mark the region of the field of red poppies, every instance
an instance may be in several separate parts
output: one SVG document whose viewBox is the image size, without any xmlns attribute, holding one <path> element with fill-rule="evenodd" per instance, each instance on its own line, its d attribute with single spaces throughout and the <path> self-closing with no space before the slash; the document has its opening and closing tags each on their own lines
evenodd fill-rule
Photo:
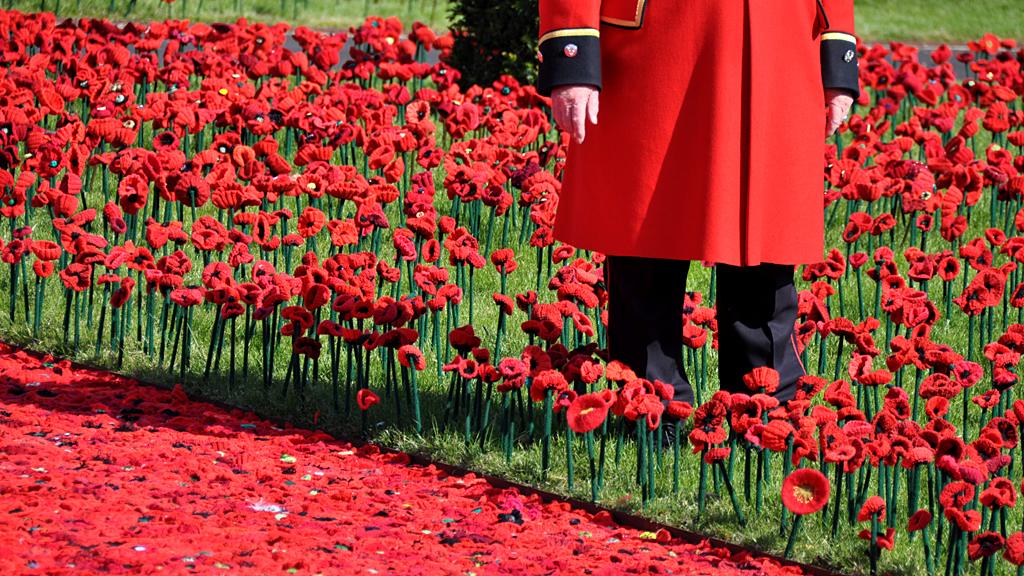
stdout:
<svg viewBox="0 0 1024 576">
<path fill-rule="evenodd" d="M 688 375 L 700 388 L 695 406 L 668 401 L 665 387 L 604 356 L 603 256 L 556 242 L 550 234 L 568 138 L 554 130 L 544 97 L 509 76 L 491 86 L 460 89 L 457 70 L 443 63 L 452 37 L 390 19 L 370 18 L 356 29 L 329 34 L 283 24 L 156 22 L 118 26 L 99 19 L 57 23 L 52 16 L 0 11 L 0 261 L 0 332 L 7 340 L 162 380 L 260 398 L 264 405 L 347 430 L 504 467 L 502 473 L 591 499 L 660 516 L 674 509 L 680 522 L 789 555 L 863 572 L 1011 573 L 1024 563 L 1024 506 L 1015 506 L 1024 473 L 1024 399 L 1015 398 L 1024 339 L 1024 209 L 1024 49 L 988 34 L 956 57 L 945 45 L 931 53 L 932 68 L 919 64 L 917 48 L 897 43 L 860 47 L 863 92 L 849 123 L 823 156 L 823 198 L 830 250 L 823 262 L 800 268 L 799 347 L 808 370 L 797 399 L 781 408 L 769 397 L 778 375 L 766 366 L 747 375 L 748 395 L 716 392 L 717 342 L 711 262 L 692 274 L 685 338 Z"/>
</svg>

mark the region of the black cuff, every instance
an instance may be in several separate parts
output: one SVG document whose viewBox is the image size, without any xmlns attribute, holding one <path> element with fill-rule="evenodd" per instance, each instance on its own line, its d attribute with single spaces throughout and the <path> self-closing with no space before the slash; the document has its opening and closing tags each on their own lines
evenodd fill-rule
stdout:
<svg viewBox="0 0 1024 576">
<path fill-rule="evenodd" d="M 550 96 L 552 87 L 563 85 L 586 84 L 601 88 L 601 74 L 599 37 L 590 35 L 567 35 L 548 38 L 540 43 L 540 62 L 537 86 L 537 92 L 543 96 Z"/>
<path fill-rule="evenodd" d="M 856 44 L 850 40 L 834 38 L 822 38 L 820 45 L 820 53 L 823 88 L 848 89 L 856 100 L 859 96 L 859 74 Z"/>
</svg>

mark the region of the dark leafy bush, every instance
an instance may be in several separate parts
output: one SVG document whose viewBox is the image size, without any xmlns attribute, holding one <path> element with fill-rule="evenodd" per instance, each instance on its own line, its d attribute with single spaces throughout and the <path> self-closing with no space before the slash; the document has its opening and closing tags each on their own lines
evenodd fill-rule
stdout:
<svg viewBox="0 0 1024 576">
<path fill-rule="evenodd" d="M 511 74 L 525 84 L 535 82 L 537 65 L 538 9 L 537 0 L 453 0 L 449 7 L 451 27 L 455 40 L 451 56 L 451 64 L 462 73 L 460 83 L 464 89 L 472 84 L 488 85 L 503 74 Z"/>
</svg>

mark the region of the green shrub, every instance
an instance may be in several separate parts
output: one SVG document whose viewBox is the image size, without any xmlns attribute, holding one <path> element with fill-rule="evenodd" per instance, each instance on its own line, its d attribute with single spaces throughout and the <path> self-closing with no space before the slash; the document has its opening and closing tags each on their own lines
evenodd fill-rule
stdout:
<svg viewBox="0 0 1024 576">
<path fill-rule="evenodd" d="M 489 85 L 502 74 L 510 74 L 524 83 L 534 83 L 537 74 L 538 0 L 453 0 L 449 6 L 450 25 L 455 39 L 450 63 L 462 73 L 460 83 L 464 89 L 472 84 Z"/>
</svg>

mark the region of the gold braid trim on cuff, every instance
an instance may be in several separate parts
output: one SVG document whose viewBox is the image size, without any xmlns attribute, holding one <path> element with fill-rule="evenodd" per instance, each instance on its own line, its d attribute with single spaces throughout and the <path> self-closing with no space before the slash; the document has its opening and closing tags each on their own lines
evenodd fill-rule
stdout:
<svg viewBox="0 0 1024 576">
<path fill-rule="evenodd" d="M 857 42 L 856 37 L 850 34 L 839 32 L 826 32 L 821 35 L 821 40 L 842 40 L 850 42 L 856 44 Z"/>
<path fill-rule="evenodd" d="M 547 40 L 554 38 L 570 36 L 588 36 L 599 37 L 600 33 L 598 29 L 590 28 L 567 28 L 550 31 L 540 37 L 539 43 L 543 43 Z"/>
</svg>

